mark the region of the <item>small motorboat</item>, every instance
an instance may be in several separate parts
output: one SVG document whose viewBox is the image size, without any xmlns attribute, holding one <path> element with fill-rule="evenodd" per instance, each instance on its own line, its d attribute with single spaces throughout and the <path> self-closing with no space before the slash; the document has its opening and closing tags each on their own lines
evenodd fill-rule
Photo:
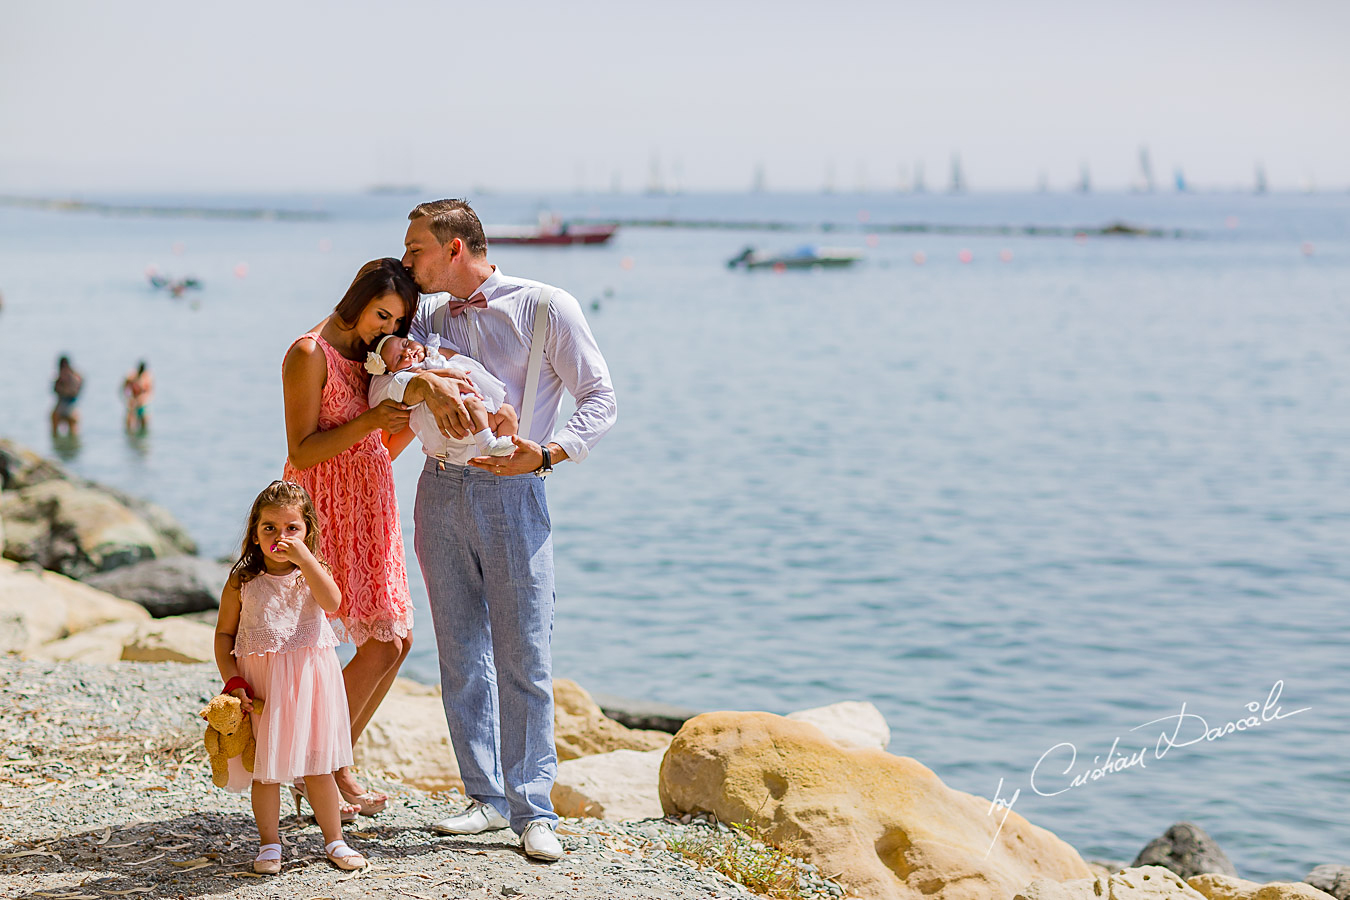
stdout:
<svg viewBox="0 0 1350 900">
<path fill-rule="evenodd" d="M 862 258 L 862 252 L 846 248 L 830 248 L 813 245 L 804 245 L 795 250 L 776 254 L 761 253 L 749 245 L 740 254 L 728 261 L 728 268 L 744 267 L 748 269 L 761 268 L 772 268 L 776 270 L 793 269 L 807 269 L 817 267 L 839 267 L 851 265 Z"/>
<path fill-rule="evenodd" d="M 554 246 L 602 244 L 611 239 L 618 230 L 618 225 L 571 225 L 559 217 L 541 213 L 538 225 L 526 226 L 485 226 L 484 230 L 489 243 L 504 244 Z"/>
</svg>

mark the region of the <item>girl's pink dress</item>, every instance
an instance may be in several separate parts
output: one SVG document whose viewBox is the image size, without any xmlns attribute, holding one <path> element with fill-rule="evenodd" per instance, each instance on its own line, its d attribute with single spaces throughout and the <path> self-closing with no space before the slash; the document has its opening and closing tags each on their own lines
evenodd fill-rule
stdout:
<svg viewBox="0 0 1350 900">
<path fill-rule="evenodd" d="M 391 460 L 376 431 L 343 452 L 310 468 L 298 470 L 287 461 L 283 477 L 304 486 L 314 500 L 320 524 L 320 548 L 342 593 L 339 633 L 359 646 L 372 637 L 383 642 L 408 637 L 413 619 Z M 326 356 L 327 376 L 321 395 L 319 430 L 328 430 L 345 423 L 368 410 L 367 395 L 369 376 L 361 362 L 346 359 L 317 333 L 308 333 L 295 341 L 313 340 Z"/>
<path fill-rule="evenodd" d="M 228 791 L 244 791 L 252 781 L 286 783 L 305 775 L 326 774 L 352 764 L 351 727 L 341 668 L 335 650 L 338 640 L 298 567 L 288 575 L 259 574 L 241 585 L 241 610 L 234 650 L 240 673 L 264 703 L 262 712 L 251 715 L 256 745 L 254 771 L 248 774 L 239 757 L 231 758 Z"/>
</svg>

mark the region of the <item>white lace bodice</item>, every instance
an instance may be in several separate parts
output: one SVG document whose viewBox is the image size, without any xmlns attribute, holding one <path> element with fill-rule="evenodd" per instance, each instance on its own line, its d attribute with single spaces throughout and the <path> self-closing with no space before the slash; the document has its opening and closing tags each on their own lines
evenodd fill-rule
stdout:
<svg viewBox="0 0 1350 900">
<path fill-rule="evenodd" d="M 288 652 L 301 649 L 336 647 L 339 643 L 326 615 L 313 596 L 298 568 L 287 575 L 275 576 L 263 572 L 242 585 L 241 592 L 241 611 L 233 655 L 240 656 Z"/>
</svg>

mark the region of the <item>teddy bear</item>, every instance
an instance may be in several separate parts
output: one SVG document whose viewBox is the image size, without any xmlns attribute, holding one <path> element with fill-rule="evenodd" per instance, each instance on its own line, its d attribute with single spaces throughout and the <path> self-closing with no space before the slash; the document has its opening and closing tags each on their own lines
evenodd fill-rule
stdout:
<svg viewBox="0 0 1350 900">
<path fill-rule="evenodd" d="M 228 759 L 239 755 L 246 771 L 250 772 L 254 770 L 256 744 L 249 715 L 242 711 L 242 704 L 239 698 L 226 694 L 222 694 L 214 697 L 198 714 L 208 722 L 204 737 L 212 771 L 212 781 L 218 787 L 225 787 L 228 782 Z M 252 702 L 254 713 L 261 713 L 263 706 L 262 698 L 254 698 Z"/>
</svg>

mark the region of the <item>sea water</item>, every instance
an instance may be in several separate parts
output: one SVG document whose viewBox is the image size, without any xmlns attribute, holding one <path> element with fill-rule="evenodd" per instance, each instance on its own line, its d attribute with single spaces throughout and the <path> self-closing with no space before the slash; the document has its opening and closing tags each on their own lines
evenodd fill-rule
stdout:
<svg viewBox="0 0 1350 900">
<path fill-rule="evenodd" d="M 851 698 L 876 703 L 892 727 L 891 751 L 920 759 L 953 787 L 1002 802 L 1093 856 L 1126 860 L 1176 820 L 1194 820 L 1217 838 L 1246 877 L 1300 879 L 1315 863 L 1349 863 L 1350 652 L 1350 561 L 1350 196 L 1344 195 L 488 196 L 473 198 L 487 223 L 530 222 L 541 208 L 569 215 L 836 224 L 830 232 L 626 228 L 606 247 L 491 249 L 502 271 L 561 285 L 578 297 L 609 363 L 619 402 L 619 422 L 583 465 L 563 464 L 548 482 L 558 571 L 554 669 L 595 691 L 656 699 L 698 709 L 794 710 Z M 400 252 L 407 211 L 421 196 L 157 197 L 138 195 L 107 202 L 251 206 L 324 212 L 318 221 L 129 218 L 0 207 L 0 357 L 7 372 L 0 432 L 45 453 L 62 452 L 74 472 L 152 499 L 176 514 L 211 557 L 235 553 L 250 499 L 279 472 L 285 452 L 279 365 L 287 344 L 329 312 L 363 261 Z M 415 446 L 394 463 L 418 624 L 406 675 L 434 682 L 437 664 L 426 597 L 411 551 L 411 509 L 421 457 Z M 1185 239 L 896 233 L 887 224 L 1102 226 L 1115 221 L 1187 231 Z M 729 271 L 724 263 L 748 244 L 779 251 L 810 241 L 865 251 L 856 267 L 825 271 Z M 53 447 L 46 430 L 56 356 L 64 352 L 85 376 L 80 445 Z M 122 435 L 121 379 L 143 357 L 159 384 L 147 437 Z M 204 285 L 176 300 L 146 284 L 149 265 Z"/>
</svg>

